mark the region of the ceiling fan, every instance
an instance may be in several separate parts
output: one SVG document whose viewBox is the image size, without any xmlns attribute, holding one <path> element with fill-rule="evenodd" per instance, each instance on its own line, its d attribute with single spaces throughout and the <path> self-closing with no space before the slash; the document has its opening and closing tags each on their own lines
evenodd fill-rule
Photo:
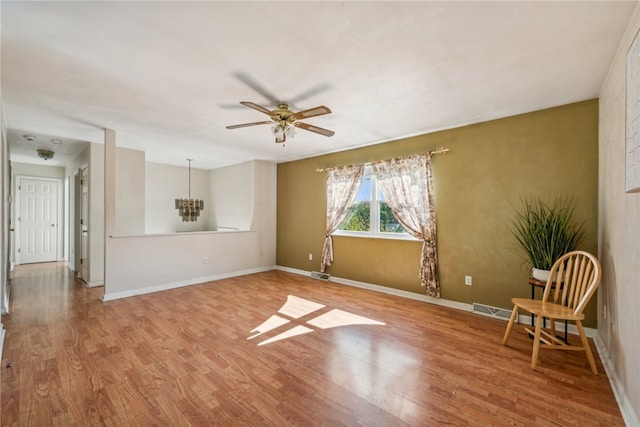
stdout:
<svg viewBox="0 0 640 427">
<path fill-rule="evenodd" d="M 239 104 L 241 104 L 259 111 L 269 116 L 271 120 L 227 126 L 226 129 L 232 129 L 267 124 L 272 124 L 272 131 L 275 136 L 275 143 L 284 143 L 287 137 L 293 137 L 295 131 L 294 127 L 299 128 L 329 137 L 333 136 L 335 132 L 312 125 L 298 121 L 298 120 L 332 113 L 327 106 L 321 106 L 297 112 L 292 111 L 286 103 L 280 103 L 275 110 L 270 110 L 257 104 L 250 102 L 244 101 Z"/>
</svg>

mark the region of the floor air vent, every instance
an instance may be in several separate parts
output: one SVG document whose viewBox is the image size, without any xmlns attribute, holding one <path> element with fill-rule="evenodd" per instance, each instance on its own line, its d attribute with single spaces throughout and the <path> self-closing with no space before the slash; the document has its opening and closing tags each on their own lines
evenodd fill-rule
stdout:
<svg viewBox="0 0 640 427">
<path fill-rule="evenodd" d="M 311 273 L 311 277 L 323 280 L 327 280 L 328 281 L 330 277 L 330 275 L 326 273 L 316 272 L 317 271 L 312 271 Z"/>
<path fill-rule="evenodd" d="M 500 308 L 477 303 L 473 303 L 472 312 L 474 313 L 505 320 L 509 320 L 512 312 L 508 310 Z"/>
</svg>

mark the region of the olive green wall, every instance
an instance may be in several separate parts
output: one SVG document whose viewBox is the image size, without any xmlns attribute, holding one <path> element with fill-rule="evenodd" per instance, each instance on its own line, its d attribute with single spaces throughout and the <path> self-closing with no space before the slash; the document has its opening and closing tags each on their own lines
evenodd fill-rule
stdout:
<svg viewBox="0 0 640 427">
<path fill-rule="evenodd" d="M 597 254 L 598 116 L 598 100 L 582 102 L 468 126 L 278 165 L 277 218 L 277 265 L 309 271 L 318 270 L 325 229 L 326 199 L 326 173 L 315 172 L 317 168 L 368 162 L 429 151 L 444 147 L 452 149 L 449 153 L 434 155 L 433 161 L 438 247 L 438 263 L 442 298 L 470 304 L 474 302 L 511 309 L 511 296 L 530 296 L 530 288 L 527 283 L 528 267 L 518 253 L 509 228 L 521 196 L 539 196 L 550 199 L 557 195 L 569 195 L 575 199 L 577 220 L 584 221 L 588 237 L 581 248 Z M 333 276 L 424 294 L 418 278 L 421 242 L 396 240 L 335 236 L 334 241 L 334 263 L 327 271 Z M 595 297 L 587 310 L 586 326 L 596 327 Z M 464 286 L 464 275 L 473 276 L 473 286 Z M 307 259 L 311 252 L 313 261 Z"/>
</svg>

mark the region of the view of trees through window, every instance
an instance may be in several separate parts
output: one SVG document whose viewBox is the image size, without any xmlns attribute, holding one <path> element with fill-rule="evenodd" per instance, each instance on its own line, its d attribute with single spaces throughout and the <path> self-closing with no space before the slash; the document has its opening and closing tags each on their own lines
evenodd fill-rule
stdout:
<svg viewBox="0 0 640 427">
<path fill-rule="evenodd" d="M 363 232 L 371 232 L 372 229 L 380 233 L 406 233 L 406 231 L 398 222 L 385 200 L 383 193 L 376 188 L 375 176 L 366 173 L 363 178 L 355 201 L 345 222 L 341 225 L 340 230 L 346 231 Z"/>
</svg>

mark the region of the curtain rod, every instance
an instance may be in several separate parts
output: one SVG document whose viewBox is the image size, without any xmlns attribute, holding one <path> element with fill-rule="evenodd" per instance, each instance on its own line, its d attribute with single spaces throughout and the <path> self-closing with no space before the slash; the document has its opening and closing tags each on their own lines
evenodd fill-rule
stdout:
<svg viewBox="0 0 640 427">
<path fill-rule="evenodd" d="M 437 154 L 445 154 L 450 151 L 451 151 L 451 148 L 441 148 L 434 150 L 427 152 L 432 155 Z M 316 172 L 324 172 L 335 168 L 337 167 L 330 167 L 328 168 L 322 168 L 316 169 Z"/>
</svg>

